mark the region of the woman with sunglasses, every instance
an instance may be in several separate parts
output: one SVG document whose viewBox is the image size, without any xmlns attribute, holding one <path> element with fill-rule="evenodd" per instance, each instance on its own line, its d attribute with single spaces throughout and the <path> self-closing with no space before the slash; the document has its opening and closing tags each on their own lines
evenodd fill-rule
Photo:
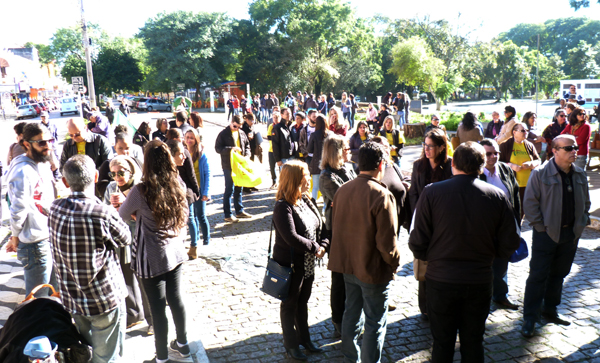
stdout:
<svg viewBox="0 0 600 363">
<path fill-rule="evenodd" d="M 578 148 L 577 153 L 577 159 L 573 164 L 585 170 L 589 153 L 589 146 L 591 135 L 591 128 L 588 122 L 588 117 L 586 111 L 582 108 L 577 107 L 568 117 L 568 124 L 563 131 L 562 134 L 569 134 L 575 136 Z"/>
<path fill-rule="evenodd" d="M 190 350 L 187 339 L 186 318 L 186 311 L 181 292 L 182 274 L 182 263 L 187 260 L 181 231 L 187 223 L 189 210 L 186 197 L 185 187 L 178 175 L 176 165 L 167 145 L 160 141 L 154 139 L 146 147 L 145 151 L 142 181 L 133 188 L 119 210 L 120 217 L 126 218 L 136 217 L 136 237 L 132 244 L 132 269 L 141 280 L 149 301 L 154 324 L 156 356 L 151 362 L 168 362 L 170 349 L 181 357 L 190 357 Z M 177 338 L 168 344 L 168 322 L 166 314 L 167 301 L 173 317 Z"/>
<path fill-rule="evenodd" d="M 551 124 L 547 126 L 544 130 L 542 134 L 548 146 L 550 146 L 553 140 L 556 136 L 560 135 L 565 128 L 567 124 L 567 117 L 564 109 L 558 109 L 555 113 Z M 546 159 L 549 160 L 553 156 L 552 147 L 547 147 L 546 152 Z"/>
<path fill-rule="evenodd" d="M 515 173 L 519 187 L 520 200 L 522 201 L 524 196 L 525 191 L 531 170 L 540 165 L 541 161 L 535 147 L 530 141 L 526 140 L 527 134 L 527 130 L 525 124 L 518 122 L 514 124 L 512 131 L 513 136 L 505 142 L 500 145 L 500 161 L 507 163 Z M 524 212 L 522 208 L 521 213 L 521 219 L 523 218 Z"/>
<path fill-rule="evenodd" d="M 432 183 L 443 181 L 452 177 L 451 159 L 447 154 L 447 149 L 448 141 L 445 133 L 440 129 L 433 129 L 426 134 L 421 156 L 413 165 L 411 180 L 411 186 L 408 194 L 411 211 L 406 218 L 411 219 L 420 196 L 426 186 Z M 428 320 L 427 314 L 426 285 L 425 281 L 419 281 L 418 300 L 420 310 L 424 320 Z"/>
<path fill-rule="evenodd" d="M 139 183 L 141 176 L 141 171 L 137 163 L 130 156 L 122 155 L 118 155 L 111 160 L 109 165 L 110 171 L 108 175 L 112 180 L 107 186 L 104 194 L 103 201 L 106 205 L 111 205 L 118 210 L 134 186 Z M 125 300 L 126 304 L 127 320 L 127 328 L 142 322 L 146 318 L 149 333 L 153 333 L 152 321 L 152 317 L 147 300 L 141 289 L 141 283 L 135 276 L 131 268 L 131 247 L 127 246 L 118 252 L 124 278 L 128 291 L 128 295 Z M 132 236 L 135 236 L 135 221 L 130 217 L 124 221 L 128 224 Z"/>
</svg>

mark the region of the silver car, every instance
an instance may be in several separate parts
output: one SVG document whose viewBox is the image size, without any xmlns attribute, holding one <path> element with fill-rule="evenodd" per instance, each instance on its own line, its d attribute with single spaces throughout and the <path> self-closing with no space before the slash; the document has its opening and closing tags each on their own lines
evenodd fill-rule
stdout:
<svg viewBox="0 0 600 363">
<path fill-rule="evenodd" d="M 172 108 L 171 104 L 166 103 L 162 100 L 151 98 L 143 98 L 137 103 L 136 108 L 140 110 L 147 110 L 148 112 L 155 111 L 162 111 L 171 112 Z"/>
<path fill-rule="evenodd" d="M 37 117 L 37 112 L 34 107 L 33 105 L 28 104 L 26 105 L 22 105 L 17 108 L 17 115 L 16 120 L 27 117 L 33 117 L 31 118 Z"/>
</svg>

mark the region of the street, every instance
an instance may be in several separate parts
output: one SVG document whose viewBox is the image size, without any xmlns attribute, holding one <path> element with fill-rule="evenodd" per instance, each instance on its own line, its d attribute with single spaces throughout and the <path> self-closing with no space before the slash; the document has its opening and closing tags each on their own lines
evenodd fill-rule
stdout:
<svg viewBox="0 0 600 363">
<path fill-rule="evenodd" d="M 211 230 L 211 245 L 198 247 L 199 259 L 184 263 L 184 281 L 188 326 L 188 337 L 194 357 L 185 362 L 286 362 L 279 319 L 279 302 L 259 291 L 267 260 L 267 250 L 275 191 L 267 189 L 271 185 L 265 148 L 263 183 L 258 192 L 243 195 L 245 210 L 254 217 L 231 224 L 224 223 L 222 207 L 224 180 L 219 157 L 214 150 L 214 140 L 227 122 L 225 114 L 202 114 L 206 119 L 204 141 L 211 171 L 211 202 L 206 206 Z M 574 323 L 567 327 L 544 323 L 534 338 L 527 340 L 520 335 L 522 311 L 496 310 L 493 305 L 488 319 L 484 345 L 488 362 L 530 362 L 535 361 L 600 362 L 600 268 L 597 263 L 600 258 L 600 232 L 587 228 L 583 234 L 571 273 L 566 279 L 560 311 Z M 408 233 L 403 229 L 399 238 L 401 268 L 392 284 L 390 300 L 398 308 L 389 314 L 383 362 L 424 362 L 430 359 L 432 339 L 428 322 L 421 320 L 417 300 L 417 282 L 413 276 L 412 255 L 407 246 Z M 340 340 L 333 337 L 333 326 L 330 320 L 329 296 L 331 279 L 325 261 L 317 270 L 309 305 L 309 321 L 313 341 L 326 349 L 323 354 L 309 354 L 309 361 L 341 362 Z M 0 325 L 23 297 L 22 267 L 13 254 L 7 254 L 2 247 L 0 258 Z M 130 330 L 127 336 L 124 362 L 138 363 L 153 357 L 154 338 L 145 334 L 146 328 L 143 324 Z M 521 306 L 529 264 L 527 259 L 508 267 L 509 298 Z M 2 121 L 0 156 L 6 155 L 5 150 L 14 138 L 11 128 L 14 122 Z M 412 170 L 412 162 L 420 156 L 421 147 L 407 147 L 402 162 L 403 170 Z M 148 120 L 153 127 L 156 119 L 170 114 L 164 113 L 137 113 L 132 116 L 135 125 Z M 57 111 L 50 116 L 58 124 L 61 139 L 66 133 L 65 122 L 70 116 L 60 117 Z M 0 239 L 5 244 L 8 237 L 8 213 L 4 208 Z M 531 242 L 531 231 L 526 222 L 523 235 L 526 241 Z M 258 130 L 265 134 L 266 126 L 257 125 Z"/>
</svg>

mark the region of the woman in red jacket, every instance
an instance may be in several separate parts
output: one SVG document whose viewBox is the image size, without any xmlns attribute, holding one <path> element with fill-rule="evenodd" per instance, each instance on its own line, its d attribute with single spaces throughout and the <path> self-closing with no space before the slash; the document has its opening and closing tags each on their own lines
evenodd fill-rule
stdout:
<svg viewBox="0 0 600 363">
<path fill-rule="evenodd" d="M 569 134 L 575 136 L 578 148 L 577 154 L 577 158 L 574 164 L 579 167 L 585 170 L 589 153 L 589 146 L 591 135 L 591 128 L 588 122 L 587 124 L 588 117 L 584 109 L 580 108 L 575 108 L 575 110 L 570 113 L 568 117 L 568 124 L 563 131 L 562 134 Z"/>
</svg>

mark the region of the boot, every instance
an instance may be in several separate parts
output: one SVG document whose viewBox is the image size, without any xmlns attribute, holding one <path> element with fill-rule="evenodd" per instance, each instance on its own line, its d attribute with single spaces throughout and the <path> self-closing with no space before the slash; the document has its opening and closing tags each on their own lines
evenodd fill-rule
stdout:
<svg viewBox="0 0 600 363">
<path fill-rule="evenodd" d="M 196 247 L 190 247 L 189 251 L 188 252 L 189 259 L 192 260 L 197 259 L 197 252 Z"/>
</svg>

